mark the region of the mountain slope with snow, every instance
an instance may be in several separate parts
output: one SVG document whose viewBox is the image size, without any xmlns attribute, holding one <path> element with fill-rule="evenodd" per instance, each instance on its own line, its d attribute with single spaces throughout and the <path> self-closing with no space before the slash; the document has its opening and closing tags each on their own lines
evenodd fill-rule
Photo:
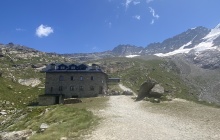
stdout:
<svg viewBox="0 0 220 140">
<path fill-rule="evenodd" d="M 210 31 L 206 36 L 202 38 L 200 43 L 192 45 L 193 40 L 192 40 L 186 44 L 185 44 L 177 49 L 173 51 L 166 53 L 155 53 L 154 55 L 161 57 L 172 56 L 172 55 L 188 53 L 191 51 L 192 51 L 197 54 L 204 51 L 209 50 L 219 50 L 220 43 L 219 45 L 218 42 L 220 42 L 220 24 L 218 24 L 215 28 Z M 193 47 L 188 47 L 191 45 Z"/>
</svg>

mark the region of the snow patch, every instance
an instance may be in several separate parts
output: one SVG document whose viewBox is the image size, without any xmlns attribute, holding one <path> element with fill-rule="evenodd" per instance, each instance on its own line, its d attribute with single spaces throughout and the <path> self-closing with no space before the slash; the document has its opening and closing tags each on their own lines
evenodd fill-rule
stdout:
<svg viewBox="0 0 220 140">
<path fill-rule="evenodd" d="M 189 53 L 189 51 L 194 50 L 195 50 L 195 53 L 198 53 L 206 50 L 210 50 L 214 49 L 218 50 L 218 47 L 216 46 L 214 46 L 213 41 L 220 36 L 220 24 L 218 24 L 215 28 L 210 31 L 210 33 L 203 38 L 203 42 L 201 42 L 201 43 L 197 45 L 192 48 L 186 48 L 185 50 L 185 47 L 191 45 L 195 37 L 194 36 L 193 40 L 184 45 L 182 46 L 178 49 L 168 53 L 162 54 L 164 53 L 162 53 L 153 54 L 160 57 L 162 57 L 170 56 L 178 54 Z"/>
<path fill-rule="evenodd" d="M 168 53 L 162 54 L 164 53 L 158 53 L 153 55 L 155 55 L 161 57 L 171 56 L 176 54 L 180 54 L 187 53 L 193 48 L 189 48 L 185 49 L 184 47 L 188 46 L 192 44 L 192 41 L 191 41 L 187 43 L 182 46 L 178 49 Z"/>
<path fill-rule="evenodd" d="M 125 57 L 129 58 L 133 58 L 134 57 L 141 56 L 139 55 L 128 55 Z"/>
<path fill-rule="evenodd" d="M 204 40 L 211 41 L 215 40 L 220 34 L 220 24 L 218 24 L 215 28 L 211 30 L 209 34 L 203 38 Z"/>
</svg>

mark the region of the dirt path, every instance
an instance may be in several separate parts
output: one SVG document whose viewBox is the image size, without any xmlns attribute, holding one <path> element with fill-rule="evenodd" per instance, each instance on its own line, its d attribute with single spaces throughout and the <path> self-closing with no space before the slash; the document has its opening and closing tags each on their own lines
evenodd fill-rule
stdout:
<svg viewBox="0 0 220 140">
<path fill-rule="evenodd" d="M 131 98 L 131 96 L 111 96 L 108 102 L 108 107 L 104 110 L 99 110 L 96 114 L 104 118 L 104 119 L 100 124 L 91 134 L 86 136 L 85 139 L 94 140 L 158 140 L 208 140 L 212 139 L 219 140 L 220 138 L 220 109 L 212 108 L 181 100 L 177 100 L 173 101 L 174 105 L 176 103 L 181 105 L 176 107 L 178 108 L 183 108 L 180 106 L 189 104 L 196 107 L 194 108 L 190 107 L 196 115 L 190 115 L 190 112 L 186 110 L 175 113 L 178 109 L 177 110 L 169 109 L 168 110 L 161 108 L 161 105 L 157 105 L 143 101 L 139 102 L 134 102 Z M 184 114 L 181 115 L 184 111 L 189 112 L 189 115 L 185 116 Z M 209 111 L 206 115 L 206 109 Z"/>
</svg>

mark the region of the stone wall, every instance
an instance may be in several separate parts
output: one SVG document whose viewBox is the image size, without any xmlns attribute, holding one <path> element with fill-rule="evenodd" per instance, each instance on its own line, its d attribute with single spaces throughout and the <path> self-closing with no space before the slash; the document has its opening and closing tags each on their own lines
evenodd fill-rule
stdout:
<svg viewBox="0 0 220 140">
<path fill-rule="evenodd" d="M 45 94 L 63 94 L 66 96 L 63 98 L 70 98 L 75 97 L 73 98 L 80 97 L 94 97 L 99 95 L 100 94 L 104 94 L 107 90 L 107 83 L 106 85 L 107 80 L 107 76 L 105 73 L 101 72 L 53 72 L 52 73 L 48 72 L 46 74 L 45 90 Z"/>
<path fill-rule="evenodd" d="M 56 97 L 54 96 L 39 96 L 38 101 L 39 105 L 43 106 L 46 105 L 51 105 L 55 104 L 55 101 Z"/>
</svg>

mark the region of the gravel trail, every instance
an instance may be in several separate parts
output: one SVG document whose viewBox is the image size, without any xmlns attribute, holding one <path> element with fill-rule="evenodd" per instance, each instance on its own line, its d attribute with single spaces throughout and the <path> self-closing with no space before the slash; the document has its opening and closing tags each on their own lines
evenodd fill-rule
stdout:
<svg viewBox="0 0 220 140">
<path fill-rule="evenodd" d="M 188 106 L 196 106 L 192 108 L 192 111 L 197 116 L 190 115 L 189 110 L 189 115 L 185 114 L 180 114 L 184 112 L 180 111 L 175 114 L 176 110 L 165 110 L 160 108 L 160 105 L 156 105 L 145 101 L 136 102 L 129 96 L 111 96 L 108 102 L 108 107 L 104 110 L 100 110 L 94 113 L 104 118 L 103 120 L 92 133 L 86 136 L 85 139 L 94 140 L 219 140 L 220 138 L 220 109 L 208 107 L 203 105 L 200 105 L 186 101 L 182 100 L 177 100 L 171 101 L 175 103 L 180 104 L 180 108 L 185 105 Z"/>
</svg>

